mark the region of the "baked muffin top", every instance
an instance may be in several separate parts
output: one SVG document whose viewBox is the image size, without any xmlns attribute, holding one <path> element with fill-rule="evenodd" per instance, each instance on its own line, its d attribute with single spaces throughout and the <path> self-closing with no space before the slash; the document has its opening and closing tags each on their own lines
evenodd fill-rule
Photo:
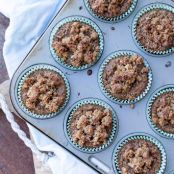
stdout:
<svg viewBox="0 0 174 174">
<path fill-rule="evenodd" d="M 89 148 L 93 148 L 98 147 L 106 143 L 109 138 L 110 135 L 112 130 L 112 111 L 101 106 L 93 104 L 84 104 L 73 113 L 73 115 L 70 128 L 71 130 L 71 134 L 73 141 L 83 147 Z"/>
<path fill-rule="evenodd" d="M 89 3 L 93 12 L 100 16 L 104 17 L 108 17 L 110 18 L 119 16 L 126 12 L 128 10 L 132 3 L 132 0 L 89 0 Z"/>
<path fill-rule="evenodd" d="M 138 22 L 136 30 L 136 35 L 139 42 L 147 49 L 151 51 L 165 51 L 173 47 L 174 47 L 174 15 L 172 12 L 165 10 L 160 9 L 156 9 L 148 12 L 141 16 Z"/>
<path fill-rule="evenodd" d="M 134 99 L 144 92 L 147 86 L 148 82 L 148 75 L 149 69 L 145 66 L 144 61 L 142 57 L 138 55 L 132 55 L 130 56 L 122 56 L 111 59 L 107 65 L 106 66 L 103 73 L 103 81 L 105 89 L 114 97 L 120 99 L 124 100 L 128 99 L 130 100 Z"/>
<path fill-rule="evenodd" d="M 158 128 L 166 132 L 170 133 L 174 133 L 174 92 L 167 92 L 163 94 L 162 94 L 156 98 L 156 99 L 152 105 L 151 115 L 152 119 L 152 120 Z"/>
<path fill-rule="evenodd" d="M 28 109 L 34 113 L 40 115 L 44 115 L 52 113 L 57 112 L 62 105 L 64 104 L 66 97 L 66 86 L 63 78 L 56 72 L 49 70 L 37 70 L 28 76 L 24 81 L 23 86 L 22 84 L 21 97 L 22 101 L 26 107 Z"/>
<path fill-rule="evenodd" d="M 161 155 L 160 151 L 157 146 L 149 141 L 141 139 L 137 139 L 139 140 L 131 140 L 125 144 L 122 148 L 119 153 L 119 166 L 122 172 L 122 174 L 155 174 L 160 170 L 161 162 Z"/>
<path fill-rule="evenodd" d="M 91 64 L 95 63 L 97 59 L 100 52 L 99 37 L 99 36 L 96 30 L 91 26 L 82 22 L 70 22 L 65 24 L 61 27 L 58 30 L 55 35 L 53 39 L 52 46 L 54 49 L 59 58 L 65 63 L 74 67 L 80 67 L 87 64 Z"/>
</svg>

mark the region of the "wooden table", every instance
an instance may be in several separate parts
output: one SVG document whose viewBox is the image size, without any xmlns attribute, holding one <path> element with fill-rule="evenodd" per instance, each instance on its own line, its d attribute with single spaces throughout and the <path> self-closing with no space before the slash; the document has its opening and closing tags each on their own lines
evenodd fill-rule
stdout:
<svg viewBox="0 0 174 174">
<path fill-rule="evenodd" d="M 12 130 L 9 124 L 1 110 L 0 111 L 0 174 L 34 174 L 34 168 L 32 154 L 31 152 L 17 136 Z M 9 20 L 0 13 L 0 83 L 8 79 L 8 75 L 6 69 L 3 58 L 2 50 L 4 41 L 4 34 L 5 30 L 9 24 Z M 21 127 L 27 134 L 29 137 L 29 132 L 25 122 L 18 117 L 16 117 L 16 121 L 18 122 Z"/>
</svg>

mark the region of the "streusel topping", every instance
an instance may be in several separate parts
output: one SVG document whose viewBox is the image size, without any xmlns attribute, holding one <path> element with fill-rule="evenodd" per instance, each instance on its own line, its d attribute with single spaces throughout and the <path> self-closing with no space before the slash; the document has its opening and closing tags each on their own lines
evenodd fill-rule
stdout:
<svg viewBox="0 0 174 174">
<path fill-rule="evenodd" d="M 68 23 L 63 25 L 57 32 L 54 37 L 53 41 L 52 46 L 55 50 L 58 56 L 67 64 L 71 65 L 75 67 L 79 67 L 87 64 L 91 64 L 95 62 L 100 52 L 99 40 L 99 36 L 97 32 L 89 25 L 82 22 L 70 22 Z"/>
<path fill-rule="evenodd" d="M 44 114 L 44 115 L 52 113 L 57 112 L 59 108 L 63 105 L 66 98 L 66 88 L 64 80 L 59 74 L 53 71 L 49 70 L 37 70 L 31 74 L 26 78 L 22 87 L 21 96 L 23 102 L 26 107 L 33 112 L 37 114 Z"/>
<path fill-rule="evenodd" d="M 142 93 L 146 89 L 148 82 L 148 75 L 149 69 L 145 66 L 144 61 L 142 57 L 138 55 L 133 55 L 131 56 L 123 56 L 112 59 L 109 62 L 106 66 L 103 75 L 103 79 L 104 85 L 107 91 L 113 96 L 120 99 L 134 99 Z"/>
<path fill-rule="evenodd" d="M 138 22 L 137 29 L 136 33 L 138 41 L 146 48 L 149 50 L 156 51 L 164 51 L 174 47 L 174 15 L 173 13 L 166 10 L 162 10 L 158 9 L 159 10 L 151 10 L 151 11 L 146 13 L 140 18 Z"/>
<path fill-rule="evenodd" d="M 132 0 L 89 0 L 90 5 L 92 9 L 94 12 L 95 13 L 101 16 L 106 17 L 110 17 L 110 18 L 119 16 L 126 12 L 128 10 L 132 3 Z"/>
<path fill-rule="evenodd" d="M 152 117 L 152 121 L 156 124 L 156 126 L 164 131 L 168 132 L 169 133 L 174 133 L 174 92 L 168 92 L 163 94 L 162 94 L 159 96 L 157 98 L 154 102 L 152 106 L 152 110 L 151 113 Z"/>
<path fill-rule="evenodd" d="M 112 128 L 112 113 L 109 109 L 105 109 L 104 107 L 92 104 L 86 104 L 84 105 L 83 105 L 79 108 L 73 114 L 73 118 L 71 124 L 71 132 L 73 140 L 81 146 L 84 147 L 98 147 L 106 143 L 110 135 Z"/>
<path fill-rule="evenodd" d="M 126 144 L 123 147 L 120 151 L 119 154 L 119 166 L 122 172 L 122 174 L 155 174 L 159 171 L 161 164 L 161 155 L 160 151 L 157 146 L 149 141 L 140 139 L 142 140 L 131 140 Z"/>
</svg>

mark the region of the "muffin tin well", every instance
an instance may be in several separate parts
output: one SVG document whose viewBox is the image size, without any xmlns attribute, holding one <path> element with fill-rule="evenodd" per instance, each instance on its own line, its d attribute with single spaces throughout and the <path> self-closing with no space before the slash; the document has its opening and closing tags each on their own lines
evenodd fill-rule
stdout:
<svg viewBox="0 0 174 174">
<path fill-rule="evenodd" d="M 114 151 L 113 156 L 113 165 L 115 169 L 115 171 L 119 173 L 120 174 L 122 173 L 120 168 L 119 165 L 119 155 L 120 151 L 124 146 L 125 145 L 134 140 L 143 140 L 151 142 L 153 144 L 159 149 L 161 157 L 161 161 L 160 168 L 158 172 L 155 174 L 163 174 L 165 170 L 167 162 L 167 157 L 166 152 L 163 146 L 160 141 L 157 140 L 157 139 L 150 135 L 143 133 L 133 133 L 135 134 L 131 134 L 126 136 L 121 140 L 120 141 L 117 145 Z"/>
<path fill-rule="evenodd" d="M 106 67 L 111 60 L 122 57 L 123 56 L 130 56 L 137 55 L 141 56 L 139 54 L 132 51 L 124 50 L 120 51 L 117 51 L 113 53 L 110 54 L 103 62 L 99 70 L 98 76 L 98 80 L 100 88 L 104 95 L 109 99 L 114 102 L 118 104 L 132 104 L 137 102 L 144 98 L 147 94 L 151 87 L 152 83 L 153 76 L 151 68 L 148 62 L 144 59 L 143 58 L 145 67 L 149 69 L 148 76 L 148 80 L 147 85 L 143 92 L 138 96 L 134 99 L 129 99 L 125 100 L 117 98 L 113 96 L 107 90 L 104 85 L 103 78 L 103 74 L 105 70 Z"/>
<path fill-rule="evenodd" d="M 169 92 L 174 92 L 174 85 L 166 85 L 162 87 L 161 87 L 155 91 L 149 99 L 146 110 L 146 113 L 147 119 L 150 125 L 155 132 L 162 136 L 166 138 L 169 138 L 174 139 L 174 134 L 172 133 L 167 132 L 163 130 L 156 126 L 156 125 L 152 120 L 152 113 L 151 115 L 152 110 L 152 106 L 154 102 L 157 98 L 163 94 L 165 94 Z"/>
<path fill-rule="evenodd" d="M 169 84 L 174 84 L 173 76 L 174 72 L 174 60 L 172 54 L 156 59 L 151 54 L 147 54 L 139 47 L 137 47 L 132 36 L 132 25 L 136 15 L 142 8 L 152 3 L 156 3 L 156 0 L 151 0 L 141 1 L 135 0 L 136 4 L 125 20 L 119 21 L 104 22 L 90 13 L 86 7 L 85 0 L 67 0 L 61 9 L 57 13 L 51 22 L 49 23 L 47 28 L 28 54 L 25 59 L 16 71 L 12 79 L 10 90 L 11 100 L 17 114 L 69 152 L 99 173 L 115 174 L 116 172 L 113 158 L 113 154 L 116 146 L 119 145 L 119 140 L 132 133 L 138 132 L 147 133 L 148 135 L 158 139 L 164 147 L 167 155 L 167 165 L 165 173 L 169 173 L 173 169 L 174 153 L 173 149 L 174 143 L 173 139 L 166 139 L 156 132 L 152 126 L 147 123 L 146 110 L 148 107 L 148 99 L 150 100 L 154 91 L 160 87 Z M 133 102 L 116 102 L 107 97 L 101 90 L 99 85 L 100 81 L 100 68 L 107 59 L 109 54 L 123 50 L 124 50 L 129 53 L 136 53 L 144 58 L 146 64 L 150 69 L 148 86 L 144 94 Z M 73 144 L 67 133 L 67 121 L 73 108 L 77 105 L 84 103 L 90 99 L 95 103 L 102 101 L 101 103 L 112 108 L 113 112 L 115 112 L 115 125 L 112 138 L 106 146 L 98 150 L 90 150 L 82 149 Z M 26 73 L 30 71 L 32 66 L 41 67 L 44 66 L 54 67 L 66 80 L 67 88 L 68 90 L 66 103 L 59 111 L 53 114 L 44 116 L 42 115 L 34 115 L 26 110 L 19 97 L 19 90 L 22 82 L 25 78 Z M 101 40 L 101 50 L 100 55 L 97 60 L 93 65 L 88 66 L 78 69 L 71 67 L 69 67 L 63 63 L 61 63 L 50 46 L 54 34 L 61 24 L 78 19 L 84 21 L 92 25 L 97 30 Z M 173 8 L 174 4 L 173 0 L 158 0 L 158 3 L 164 3 Z M 103 163 L 105 167 L 101 167 Z M 153 74 L 153 81 L 152 78 L 152 72 Z M 119 123 L 119 130 L 118 127 L 118 121 Z M 161 173 L 164 173 L 163 169 Z"/>
<path fill-rule="evenodd" d="M 132 35 L 134 40 L 136 44 L 141 50 L 146 52 L 146 53 L 151 55 L 154 56 L 165 56 L 170 54 L 174 52 L 174 47 L 172 47 L 164 51 L 156 51 L 150 50 L 143 45 L 142 44 L 138 39 L 137 36 L 136 31 L 137 33 L 137 28 L 138 22 L 141 17 L 147 13 L 152 11 L 155 10 L 165 10 L 172 13 L 173 15 L 174 13 L 174 8 L 171 6 L 167 4 L 161 3 L 154 3 L 150 4 L 142 8 L 136 15 L 133 22 L 132 27 Z"/>
<path fill-rule="evenodd" d="M 28 115 L 35 118 L 45 119 L 46 118 L 50 118 L 58 114 L 64 109 L 67 104 L 69 100 L 70 94 L 70 86 L 68 81 L 65 75 L 60 70 L 53 66 L 46 64 L 39 64 L 31 66 L 24 71 L 25 72 L 22 72 L 18 79 L 15 87 L 16 93 L 16 100 L 20 108 Z M 58 109 L 58 111 L 52 113 L 46 114 L 37 114 L 34 112 L 33 112 L 26 107 L 23 101 L 21 96 L 22 90 L 23 85 L 26 79 L 33 73 L 41 70 L 44 71 L 44 70 L 51 71 L 57 73 L 61 77 L 63 78 L 66 90 L 66 94 L 63 105 Z"/>
<path fill-rule="evenodd" d="M 84 0 L 85 5 L 90 14 L 99 20 L 103 21 L 104 22 L 114 23 L 115 22 L 119 22 L 126 19 L 127 18 L 132 14 L 135 9 L 137 5 L 138 1 L 139 0 L 132 0 L 130 7 L 129 6 L 128 10 L 121 14 L 117 16 L 109 17 L 103 16 L 99 14 L 98 14 L 95 12 L 94 11 L 91 6 L 90 4 L 90 0 Z"/>
<path fill-rule="evenodd" d="M 103 101 L 98 99 L 92 98 L 86 98 L 88 99 L 83 99 L 74 104 L 67 114 L 66 121 L 65 119 L 64 125 L 65 133 L 68 139 L 73 146 L 78 149 L 82 151 L 82 152 L 91 153 L 96 153 L 104 150 L 110 146 L 113 142 L 113 141 L 116 137 L 119 129 L 119 124 L 116 112 L 115 111 L 113 108 Z M 70 129 L 72 118 L 73 120 L 73 113 L 82 106 L 86 105 L 89 104 L 100 106 L 111 111 L 112 115 L 112 129 L 108 139 L 106 143 L 103 144 L 98 147 L 90 148 L 83 147 L 73 141 L 71 133 L 71 127 Z"/>
<path fill-rule="evenodd" d="M 104 40 L 102 32 L 100 28 L 91 20 L 82 16 L 72 16 L 64 19 L 57 23 L 55 27 L 53 29 L 50 35 L 49 46 L 50 44 L 50 50 L 53 57 L 57 62 L 66 68 L 68 68 L 72 70 L 82 70 L 90 67 L 96 63 L 100 58 L 102 55 L 104 48 Z M 65 63 L 61 57 L 57 55 L 56 51 L 55 50 L 52 46 L 53 41 L 57 31 L 58 31 L 62 28 L 60 27 L 64 27 L 65 24 L 71 23 L 72 22 L 79 22 L 83 24 L 85 24 L 89 26 L 93 29 L 98 33 L 99 47 L 99 52 L 94 63 L 87 64 L 77 67 L 74 66 L 67 63 Z"/>
</svg>

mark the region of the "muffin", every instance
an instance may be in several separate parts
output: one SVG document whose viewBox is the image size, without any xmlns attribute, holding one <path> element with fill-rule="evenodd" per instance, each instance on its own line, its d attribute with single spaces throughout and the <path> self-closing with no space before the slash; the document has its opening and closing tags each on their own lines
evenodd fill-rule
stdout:
<svg viewBox="0 0 174 174">
<path fill-rule="evenodd" d="M 63 79 L 60 75 L 53 71 L 47 70 L 39 70 L 35 72 L 34 72 L 27 77 L 24 82 L 22 86 L 21 94 L 21 98 L 25 106 L 31 111 L 37 114 L 42 115 L 46 115 L 53 112 L 57 112 L 59 109 L 63 104 L 66 98 L 66 88 L 65 83 Z"/>
<path fill-rule="evenodd" d="M 22 79 L 19 80 L 18 89 L 18 100 L 23 108 L 27 113 L 28 114 L 32 116 L 42 117 L 51 115 L 56 114 L 65 106 L 69 97 L 69 85 L 66 79 L 62 73 L 57 69 L 51 66 L 47 65 L 37 65 L 30 68 L 24 73 Z"/>
<path fill-rule="evenodd" d="M 165 150 L 163 146 L 158 140 L 154 138 L 150 135 L 143 133 L 135 133 L 137 134 L 132 134 L 127 136 L 120 141 L 116 147 L 113 154 L 113 165 L 116 172 L 120 174 L 163 174 L 165 170 L 166 166 L 166 154 Z"/>
<path fill-rule="evenodd" d="M 151 114 L 151 118 L 154 124 L 160 129 L 168 133 L 174 134 L 174 91 L 171 91 L 164 93 L 158 96 L 155 100 L 152 105 Z"/>
<path fill-rule="evenodd" d="M 114 53 L 106 59 L 101 67 L 101 73 L 99 77 L 101 80 L 100 85 L 104 90 L 108 97 L 112 98 L 116 100 L 125 101 L 123 100 L 131 101 L 135 100 L 138 97 L 146 91 L 147 91 L 147 88 L 151 82 L 150 81 L 149 75 L 150 71 L 150 67 L 147 66 L 147 64 L 141 56 L 137 54 L 135 54 L 131 52 L 131 54 L 124 54 L 125 52 L 120 54 Z"/>
<path fill-rule="evenodd" d="M 51 45 L 52 51 L 53 56 L 56 57 L 56 61 L 60 59 L 60 63 L 63 63 L 66 67 L 73 68 L 74 68 L 74 70 L 86 68 L 94 64 L 100 58 L 103 48 L 103 38 L 101 33 L 98 27 L 91 21 L 85 18 L 79 17 L 75 18 L 71 17 L 65 20 L 65 22 L 60 22 L 54 29 L 52 33 Z"/>
<path fill-rule="evenodd" d="M 137 0 L 102 0 L 85 0 L 85 3 L 89 11 L 95 16 L 101 19 L 108 21 L 117 21 L 123 19 L 129 15 L 134 9 L 137 3 Z"/>
<path fill-rule="evenodd" d="M 68 137 L 75 146 L 87 152 L 92 152 L 101 150 L 108 146 L 112 141 L 115 135 L 118 122 L 116 119 L 116 116 L 112 108 L 106 104 L 106 105 L 102 102 L 96 99 L 97 100 L 89 99 L 85 99 L 81 101 L 79 101 L 77 105 L 76 103 L 75 105 L 68 115 L 66 126 L 67 128 Z"/>
<path fill-rule="evenodd" d="M 157 146 L 151 142 L 146 140 L 141 139 L 137 139 L 135 140 L 131 140 L 126 144 L 123 146 L 119 153 L 119 161 L 118 161 L 120 169 L 121 169 L 122 173 L 123 174 L 155 174 L 159 171 L 161 164 L 161 153 Z"/>
<path fill-rule="evenodd" d="M 160 55 L 166 54 L 170 52 L 174 49 L 174 22 L 173 24 L 174 18 L 174 8 L 173 11 L 167 9 L 172 7 L 165 5 L 164 4 L 160 6 L 154 4 L 150 6 L 146 8 L 146 7 L 135 17 L 135 21 L 133 26 L 135 30 L 134 36 L 139 45 L 146 51 L 153 54 L 162 54 Z"/>
</svg>

